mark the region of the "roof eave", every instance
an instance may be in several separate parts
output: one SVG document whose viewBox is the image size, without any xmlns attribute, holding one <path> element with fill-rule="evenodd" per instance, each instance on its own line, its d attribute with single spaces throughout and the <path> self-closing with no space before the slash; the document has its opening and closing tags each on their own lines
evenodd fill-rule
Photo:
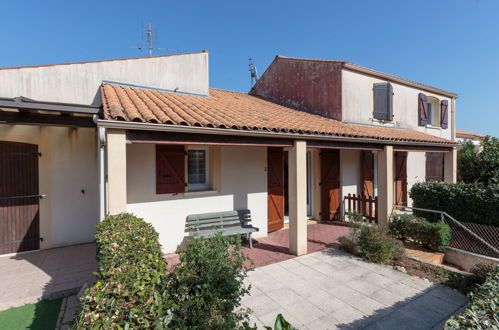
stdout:
<svg viewBox="0 0 499 330">
<path fill-rule="evenodd" d="M 98 127 L 121 129 L 146 130 L 157 131 L 166 131 L 182 133 L 193 133 L 223 135 L 233 135 L 259 137 L 289 138 L 296 139 L 322 140 L 333 141 L 368 143 L 374 143 L 386 145 L 403 145 L 453 148 L 457 147 L 457 143 L 420 142 L 416 141 L 404 141 L 368 138 L 361 138 L 331 135 L 302 134 L 296 133 L 269 132 L 265 131 L 251 131 L 221 128 L 214 128 L 174 125 L 159 124 L 139 122 L 131 122 L 100 119 L 96 121 Z"/>
</svg>

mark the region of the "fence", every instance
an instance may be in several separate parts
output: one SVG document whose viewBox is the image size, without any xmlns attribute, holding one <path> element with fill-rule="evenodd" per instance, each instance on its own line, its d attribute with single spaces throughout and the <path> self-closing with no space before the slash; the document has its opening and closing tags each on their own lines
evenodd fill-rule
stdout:
<svg viewBox="0 0 499 330">
<path fill-rule="evenodd" d="M 367 222 L 373 223 L 378 223 L 378 197 L 372 197 L 364 195 L 349 194 L 345 198 L 345 209 L 348 211 L 353 211 L 361 213 L 363 215 Z"/>
<path fill-rule="evenodd" d="M 445 212 L 433 210 L 400 206 L 394 205 L 394 208 L 400 208 L 440 214 L 441 221 L 447 224 L 451 229 L 451 237 L 449 246 L 451 247 L 492 257 L 499 258 L 499 228 L 480 224 L 461 222 L 456 220 Z"/>
</svg>

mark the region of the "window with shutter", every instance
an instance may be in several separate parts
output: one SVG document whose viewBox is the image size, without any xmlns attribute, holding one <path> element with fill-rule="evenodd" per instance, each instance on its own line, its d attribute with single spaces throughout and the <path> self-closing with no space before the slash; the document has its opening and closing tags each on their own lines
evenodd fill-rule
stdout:
<svg viewBox="0 0 499 330">
<path fill-rule="evenodd" d="M 422 93 L 419 93 L 418 100 L 418 120 L 419 126 L 426 126 L 428 123 L 428 115 L 427 111 L 428 105 L 428 99 L 426 95 Z"/>
<path fill-rule="evenodd" d="M 444 154 L 440 152 L 426 152 L 426 182 L 433 181 L 444 181 Z"/>
<path fill-rule="evenodd" d="M 182 193 L 185 191 L 185 153 L 184 146 L 178 146 L 158 145 L 156 148 L 156 194 Z"/>
<path fill-rule="evenodd" d="M 208 170 L 209 162 L 209 155 L 208 148 L 189 148 L 187 153 L 188 173 L 188 191 L 204 190 L 209 188 L 209 174 Z"/>
<path fill-rule="evenodd" d="M 373 94 L 374 102 L 373 100 L 374 107 L 373 118 L 380 120 L 384 120 L 391 121 L 393 118 L 393 91 L 392 87 L 390 83 L 375 83 L 373 86 Z"/>
<path fill-rule="evenodd" d="M 440 113 L 441 119 L 440 118 L 441 124 L 441 128 L 446 129 L 448 128 L 448 101 L 446 100 L 442 100 L 440 104 L 440 109 L 441 109 Z"/>
</svg>

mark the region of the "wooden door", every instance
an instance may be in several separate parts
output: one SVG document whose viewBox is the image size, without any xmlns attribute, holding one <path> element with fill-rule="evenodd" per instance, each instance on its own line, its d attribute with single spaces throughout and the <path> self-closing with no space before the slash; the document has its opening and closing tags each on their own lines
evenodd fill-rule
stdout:
<svg viewBox="0 0 499 330">
<path fill-rule="evenodd" d="M 340 178 L 340 155 L 339 150 L 322 150 L 321 153 L 321 220 L 326 221 L 339 220 L 341 201 Z"/>
<path fill-rule="evenodd" d="M 38 176 L 38 149 L 37 145 L 23 143 L 0 141 L 0 254 L 20 252 L 39 249 L 39 199 Z"/>
<path fill-rule="evenodd" d="M 440 152 L 426 152 L 426 181 L 444 181 L 444 154 Z"/>
<path fill-rule="evenodd" d="M 279 230 L 284 227 L 284 153 L 282 148 L 268 148 L 267 163 L 268 202 L 268 232 Z"/>
<path fill-rule="evenodd" d="M 407 152 L 395 152 L 395 201 L 397 205 L 402 205 L 407 206 Z"/>
</svg>

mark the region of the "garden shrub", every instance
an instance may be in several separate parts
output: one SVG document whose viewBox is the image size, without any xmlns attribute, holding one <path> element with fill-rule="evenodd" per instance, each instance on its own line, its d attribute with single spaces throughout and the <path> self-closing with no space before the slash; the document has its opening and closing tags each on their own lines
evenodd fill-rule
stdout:
<svg viewBox="0 0 499 330">
<path fill-rule="evenodd" d="M 174 328 L 205 329 L 232 329 L 248 327 L 248 311 L 240 308 L 241 297 L 249 292 L 243 281 L 247 274 L 245 263 L 248 258 L 242 252 L 240 238 L 229 238 L 218 234 L 209 239 L 197 237 L 187 243 L 187 247 L 179 252 L 181 262 L 174 268 L 168 285 L 168 289 L 174 302 L 173 311 L 173 318 L 170 326 Z"/>
<path fill-rule="evenodd" d="M 446 224 L 441 222 L 429 222 L 422 218 L 418 218 L 409 214 L 397 214 L 392 216 L 389 225 L 389 230 L 392 235 L 403 240 L 410 239 L 415 242 L 429 248 L 439 251 L 443 251 L 448 247 L 450 239 L 451 233 L 450 227 Z"/>
<path fill-rule="evenodd" d="M 437 182 L 420 182 L 413 185 L 410 191 L 410 196 L 413 201 L 413 206 L 417 208 L 421 208 L 444 211 L 457 220 L 461 222 L 468 222 L 499 227 L 499 185 L 493 185 L 486 186 L 473 184 Z M 440 215 L 422 211 L 414 210 L 415 215 L 424 217 L 430 221 L 440 221 Z"/>
<path fill-rule="evenodd" d="M 95 285 L 87 290 L 81 300 L 82 309 L 76 320 L 75 326 L 79 329 L 98 328 L 166 328 L 171 317 L 167 311 L 170 303 L 164 289 L 166 264 L 158 239 L 158 234 L 150 224 L 130 214 L 124 213 L 108 217 L 97 225 L 96 240 L 98 265 L 97 280 Z"/>
<path fill-rule="evenodd" d="M 481 139 L 480 144 L 481 148 L 477 150 L 471 141 L 464 142 L 458 152 L 458 159 L 457 163 L 458 167 L 458 174 L 459 180 L 468 183 L 480 183 L 488 185 L 499 184 L 499 139 L 493 137 L 487 136 Z"/>
<path fill-rule="evenodd" d="M 350 221 L 350 225 L 352 229 L 348 234 L 339 238 L 340 248 L 350 253 L 358 255 L 371 262 L 379 263 L 392 264 L 403 257 L 405 253 L 401 244 L 389 235 L 385 227 L 372 224 L 366 224 L 363 220 L 362 215 L 356 212 L 348 212 L 347 214 Z"/>
<path fill-rule="evenodd" d="M 265 326 L 265 329 L 268 330 L 298 330 L 293 326 L 284 318 L 282 314 L 278 314 L 276 318 L 275 323 L 273 328 L 270 326 Z"/>
<path fill-rule="evenodd" d="M 499 315 L 498 311 L 499 301 L 499 266 L 496 266 L 495 271 L 489 275 L 485 282 L 481 285 L 478 285 L 478 287 L 468 295 L 470 300 L 468 307 L 460 314 L 448 320 L 445 326 L 445 329 L 495 329 L 499 328 Z"/>
</svg>

